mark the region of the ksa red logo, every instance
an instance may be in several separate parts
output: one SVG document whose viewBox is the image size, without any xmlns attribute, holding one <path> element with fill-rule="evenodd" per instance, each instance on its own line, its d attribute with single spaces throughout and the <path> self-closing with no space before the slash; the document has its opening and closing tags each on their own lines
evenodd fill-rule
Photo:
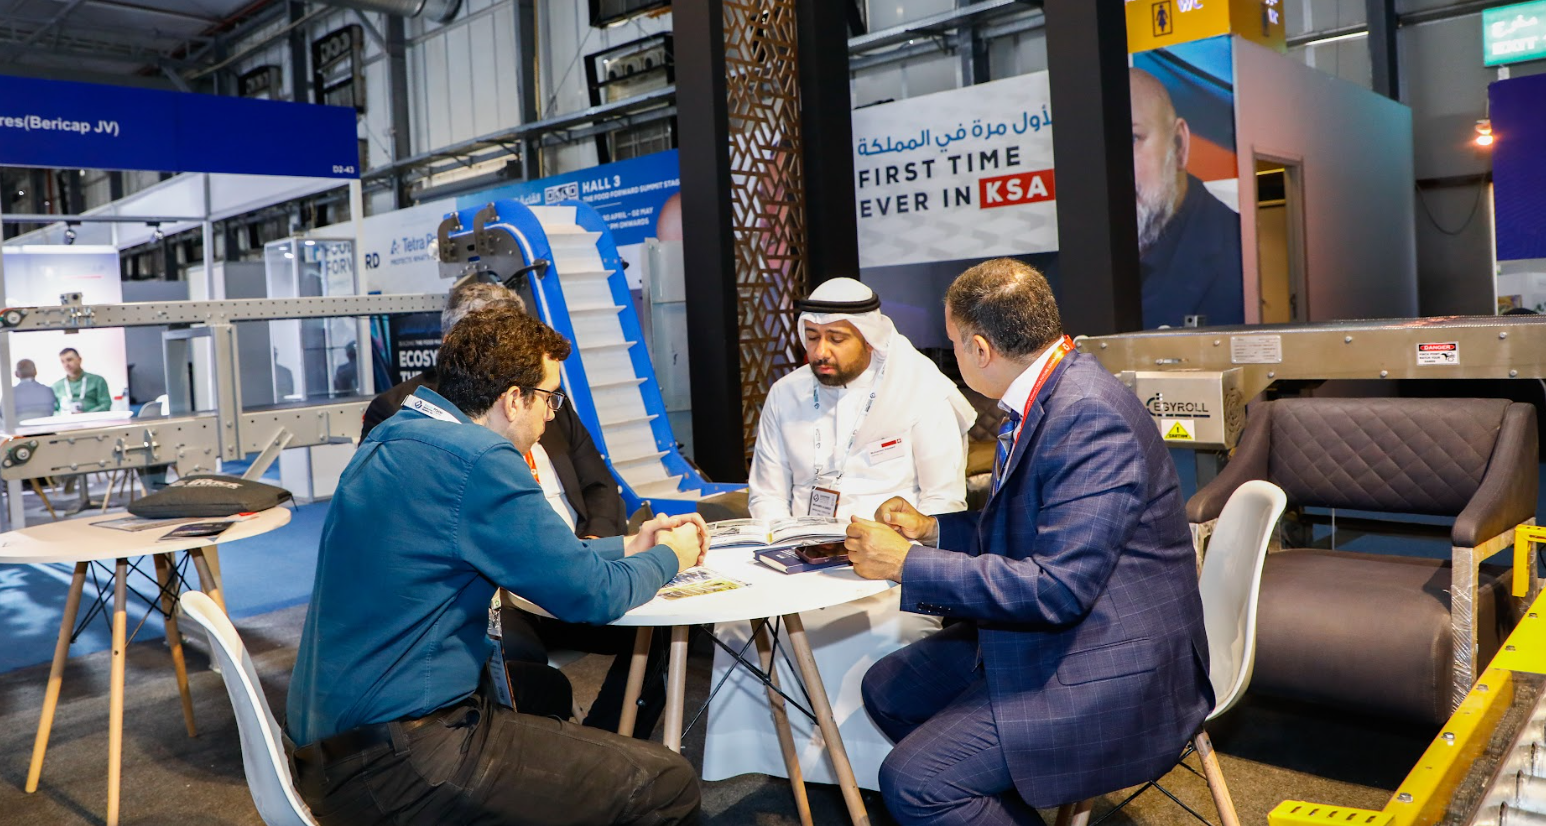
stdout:
<svg viewBox="0 0 1546 826">
<path fill-rule="evenodd" d="M 1053 169 L 1018 173 L 1010 175 L 979 179 L 979 206 L 984 209 L 1055 200 L 1055 189 Z"/>
</svg>

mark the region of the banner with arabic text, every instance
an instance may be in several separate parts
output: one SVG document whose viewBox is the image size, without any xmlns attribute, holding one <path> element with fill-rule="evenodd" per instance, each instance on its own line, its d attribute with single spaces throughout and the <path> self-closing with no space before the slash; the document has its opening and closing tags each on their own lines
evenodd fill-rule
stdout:
<svg viewBox="0 0 1546 826">
<path fill-rule="evenodd" d="M 856 110 L 852 115 L 855 144 L 856 204 L 861 267 L 869 267 L 1052 251 L 1057 249 L 1057 237 L 1048 74 L 1041 72 Z"/>
</svg>

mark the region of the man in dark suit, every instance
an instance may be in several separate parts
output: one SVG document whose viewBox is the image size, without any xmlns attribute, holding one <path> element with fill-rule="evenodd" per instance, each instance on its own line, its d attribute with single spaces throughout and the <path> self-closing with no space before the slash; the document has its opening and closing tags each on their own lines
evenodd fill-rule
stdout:
<svg viewBox="0 0 1546 826">
<path fill-rule="evenodd" d="M 552 501 L 556 510 L 572 509 L 574 531 L 582 540 L 626 535 L 627 522 L 616 482 L 571 403 L 560 406 L 538 441 L 555 475 L 563 500 Z M 499 612 L 501 643 L 507 662 L 546 664 L 548 649 L 569 649 L 616 656 L 586 718 L 584 724 L 616 732 L 618 728 L 635 634 L 632 628 L 573 624 L 520 611 L 506 600 Z M 665 668 L 667 635 L 654 634 L 634 731 L 637 738 L 648 739 L 665 706 Z M 498 284 L 472 283 L 453 290 L 442 313 L 442 331 L 449 331 L 459 320 L 475 310 L 507 305 L 526 310 L 517 294 Z M 438 391 L 438 375 L 433 368 L 378 395 L 368 407 L 363 420 L 362 442 L 371 429 L 396 413 L 419 386 Z"/>
<path fill-rule="evenodd" d="M 859 575 L 900 582 L 902 609 L 962 620 L 877 662 L 862 681 L 865 706 L 879 727 L 898 743 L 880 771 L 881 793 L 901 824 L 1039 823 L 1034 807 L 1054 807 L 1155 779 L 1174 766 L 1184 746 L 1212 708 L 1201 598 L 1176 470 L 1146 409 L 1096 359 L 1073 352 L 1042 274 L 1017 260 L 997 259 L 970 269 L 956 280 L 946 295 L 946 328 L 965 382 L 1011 411 L 995 466 L 993 491 L 983 512 L 926 517 L 899 497 L 881 505 L 875 522 L 854 517 L 845 543 Z"/>
</svg>

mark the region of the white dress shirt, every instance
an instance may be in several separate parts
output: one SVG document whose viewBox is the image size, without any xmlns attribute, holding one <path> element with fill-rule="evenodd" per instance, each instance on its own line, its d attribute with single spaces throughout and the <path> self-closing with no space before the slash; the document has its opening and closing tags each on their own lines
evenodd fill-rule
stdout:
<svg viewBox="0 0 1546 826">
<path fill-rule="evenodd" d="M 1017 416 L 1023 414 L 1030 395 L 1045 365 L 1058 350 L 1062 343 L 1060 339 L 1044 349 L 1023 372 L 1012 381 L 999 403 L 1000 408 Z"/>
<path fill-rule="evenodd" d="M 577 521 L 577 513 L 569 501 L 550 458 L 540 444 L 533 444 L 530 453 L 536 467 L 534 473 L 550 506 L 564 520 L 571 530 L 575 528 Z"/>
<path fill-rule="evenodd" d="M 831 488 L 840 492 L 836 518 L 846 521 L 851 514 L 872 519 L 877 507 L 892 496 L 903 496 L 925 513 L 934 514 L 965 510 L 965 439 L 956 413 L 948 399 L 941 397 L 876 398 L 873 409 L 907 410 L 910 424 L 866 443 L 855 443 L 846 456 L 840 456 L 861 423 L 877 375 L 873 364 L 845 388 L 821 386 L 807 364 L 783 378 L 771 388 L 761 416 L 749 481 L 749 511 L 754 518 L 767 519 L 808 514 L 813 487 Z M 885 447 L 897 438 L 902 441 L 894 447 Z M 818 485 L 818 465 L 823 474 Z"/>
</svg>

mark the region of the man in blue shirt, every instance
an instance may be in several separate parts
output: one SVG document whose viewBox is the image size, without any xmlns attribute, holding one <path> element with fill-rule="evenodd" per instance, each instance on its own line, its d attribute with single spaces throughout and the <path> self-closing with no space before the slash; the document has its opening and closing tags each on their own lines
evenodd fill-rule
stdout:
<svg viewBox="0 0 1546 826">
<path fill-rule="evenodd" d="M 492 701 L 485 666 L 502 662 L 486 633 L 488 603 L 499 585 L 569 622 L 607 623 L 647 600 L 681 569 L 698 563 L 705 546 L 701 517 L 690 515 L 652 519 L 634 537 L 579 540 L 548 504 L 523 457 L 565 399 L 559 391 L 559 363 L 570 353 L 569 343 L 541 322 L 508 307 L 468 315 L 447 335 L 439 354 L 440 392 L 420 388 L 396 415 L 371 431 L 340 479 L 323 531 L 315 585 L 288 699 L 287 733 L 296 744 L 297 786 L 320 824 L 563 823 L 667 824 L 696 822 L 700 802 L 695 772 L 682 757 L 653 744 L 500 706 Z"/>
</svg>

